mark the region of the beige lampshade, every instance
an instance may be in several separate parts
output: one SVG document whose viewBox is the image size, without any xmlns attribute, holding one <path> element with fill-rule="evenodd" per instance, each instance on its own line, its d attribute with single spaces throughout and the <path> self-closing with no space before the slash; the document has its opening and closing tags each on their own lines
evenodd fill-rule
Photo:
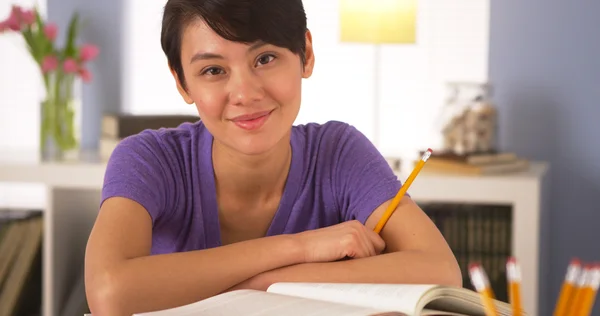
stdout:
<svg viewBox="0 0 600 316">
<path fill-rule="evenodd" d="M 415 43 L 416 39 L 416 22 L 417 4 L 418 0 L 340 0 L 340 16 L 341 38 L 342 42 L 385 43 Z"/>
</svg>

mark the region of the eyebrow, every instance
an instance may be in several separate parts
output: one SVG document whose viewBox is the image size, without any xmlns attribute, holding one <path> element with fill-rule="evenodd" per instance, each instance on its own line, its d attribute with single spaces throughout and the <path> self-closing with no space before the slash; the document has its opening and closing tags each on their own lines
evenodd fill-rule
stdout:
<svg viewBox="0 0 600 316">
<path fill-rule="evenodd" d="M 200 52 L 193 55 L 190 61 L 190 64 L 195 62 L 196 61 L 200 60 L 217 59 L 223 59 L 225 58 L 221 55 L 213 53 L 204 52 Z M 268 45 L 269 44 L 263 41 L 258 41 L 250 46 L 248 50 L 249 51 L 253 51 L 258 49 L 266 45 Z"/>
</svg>

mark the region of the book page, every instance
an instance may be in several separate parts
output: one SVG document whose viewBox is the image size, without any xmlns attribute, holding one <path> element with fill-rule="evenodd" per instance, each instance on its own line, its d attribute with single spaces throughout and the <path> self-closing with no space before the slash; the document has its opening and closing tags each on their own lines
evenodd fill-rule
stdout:
<svg viewBox="0 0 600 316">
<path fill-rule="evenodd" d="M 283 294 L 313 299 L 317 299 L 366 307 L 398 311 L 411 315 L 415 314 L 415 309 L 421 297 L 428 291 L 436 287 L 433 285 L 410 285 L 388 284 L 361 284 L 339 283 L 276 283 L 269 287 L 268 292 Z"/>
<path fill-rule="evenodd" d="M 362 316 L 383 315 L 406 316 L 399 313 L 385 313 L 380 310 L 371 308 L 355 306 L 302 298 L 258 291 L 248 290 L 240 290 L 226 293 L 203 300 L 199 302 L 167 310 L 138 314 L 133 316 L 194 316 L 198 315 L 209 316 L 235 316 L 239 315 L 252 316 L 279 316 L 283 315 L 290 316 Z"/>
</svg>

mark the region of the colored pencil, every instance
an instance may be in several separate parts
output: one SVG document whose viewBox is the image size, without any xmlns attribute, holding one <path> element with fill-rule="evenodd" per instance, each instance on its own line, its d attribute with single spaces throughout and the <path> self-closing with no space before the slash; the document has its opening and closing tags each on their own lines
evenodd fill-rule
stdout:
<svg viewBox="0 0 600 316">
<path fill-rule="evenodd" d="M 402 186 L 392 201 L 389 205 L 374 229 L 375 232 L 379 234 L 389 219 L 400 203 L 401 200 L 416 177 L 423 167 L 426 162 L 432 154 L 432 149 L 428 149 L 423 155 L 420 161 L 416 165 L 412 172 Z"/>
<path fill-rule="evenodd" d="M 507 262 L 506 266 L 508 282 L 509 301 L 510 301 L 513 311 L 512 316 L 519 316 L 523 315 L 523 310 L 521 298 L 521 283 L 522 279 L 520 266 L 517 261 L 515 257 L 510 257 Z"/>
<path fill-rule="evenodd" d="M 581 299 L 578 312 L 578 316 L 587 316 L 591 315 L 592 310 L 598 290 L 600 286 L 600 265 L 596 264 L 588 273 L 586 285 L 581 291 Z"/>
<path fill-rule="evenodd" d="M 487 275 L 484 269 L 480 264 L 476 263 L 471 263 L 469 266 L 469 273 L 471 281 L 476 291 L 480 294 L 482 301 L 483 305 L 485 309 L 486 316 L 498 316 L 493 300 L 494 298 L 494 294 L 492 289 Z"/>
<path fill-rule="evenodd" d="M 554 310 L 553 316 L 567 316 L 569 313 L 570 307 L 573 303 L 574 296 L 576 288 L 576 283 L 580 275 L 582 268 L 581 262 L 577 258 L 573 258 L 568 266 L 564 281 Z"/>
</svg>

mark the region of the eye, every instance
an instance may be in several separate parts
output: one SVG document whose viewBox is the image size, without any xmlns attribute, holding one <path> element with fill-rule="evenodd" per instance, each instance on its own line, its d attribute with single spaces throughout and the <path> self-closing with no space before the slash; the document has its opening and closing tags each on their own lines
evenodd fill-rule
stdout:
<svg viewBox="0 0 600 316">
<path fill-rule="evenodd" d="M 223 73 L 223 71 L 221 68 L 215 67 L 211 67 L 204 69 L 201 73 L 201 75 L 215 76 Z"/>
<path fill-rule="evenodd" d="M 272 54 L 264 54 L 257 59 L 257 66 L 265 65 L 269 63 L 275 59 L 276 57 Z"/>
</svg>

